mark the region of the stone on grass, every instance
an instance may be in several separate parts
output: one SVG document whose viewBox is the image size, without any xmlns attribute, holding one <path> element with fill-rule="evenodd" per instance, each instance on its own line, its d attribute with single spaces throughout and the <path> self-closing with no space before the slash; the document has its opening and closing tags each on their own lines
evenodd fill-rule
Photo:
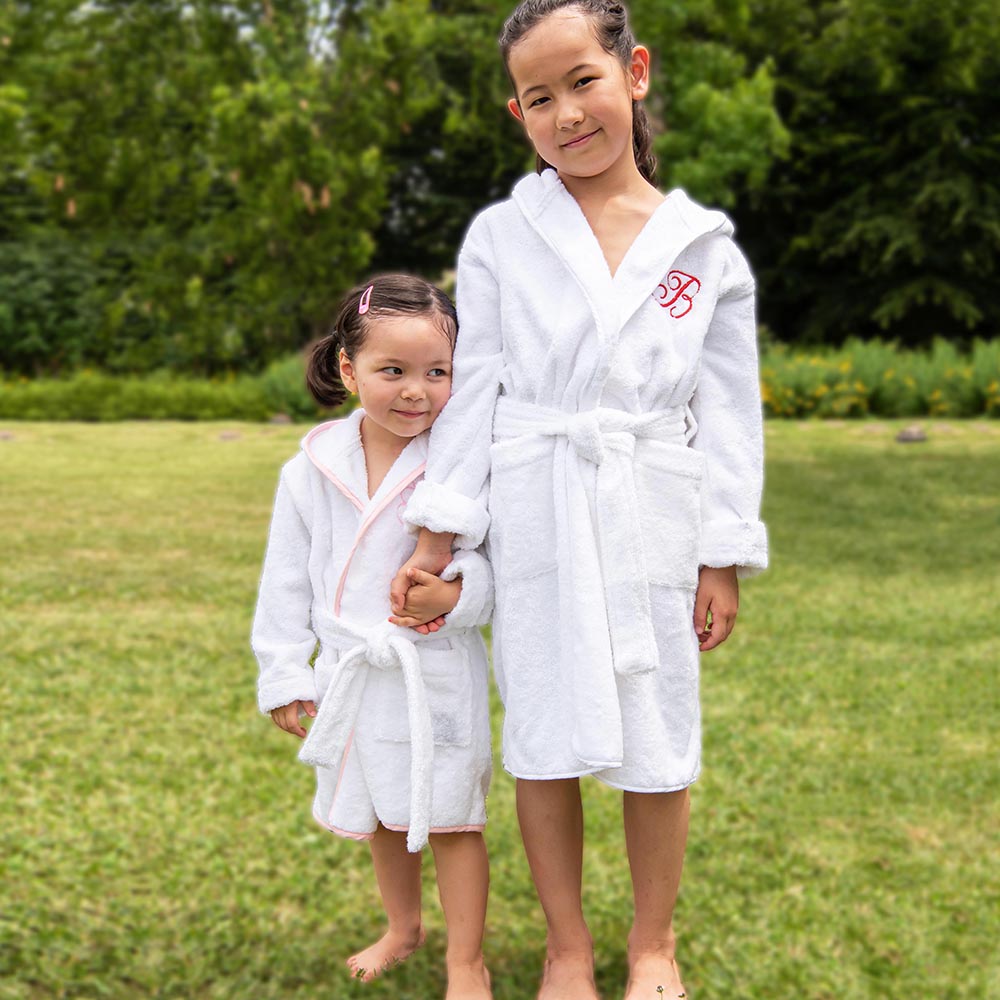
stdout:
<svg viewBox="0 0 1000 1000">
<path fill-rule="evenodd" d="M 918 424 L 914 424 L 904 428 L 897 434 L 896 441 L 900 443 L 911 443 L 924 442 L 927 440 L 927 436 L 922 426 Z"/>
</svg>

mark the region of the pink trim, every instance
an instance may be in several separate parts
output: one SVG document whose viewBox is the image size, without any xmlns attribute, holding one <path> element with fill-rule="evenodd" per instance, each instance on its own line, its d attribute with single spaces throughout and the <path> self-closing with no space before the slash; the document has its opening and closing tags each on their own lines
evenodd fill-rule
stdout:
<svg viewBox="0 0 1000 1000">
<path fill-rule="evenodd" d="M 352 728 L 345 746 L 339 771 L 336 785 L 332 796 L 330 808 L 328 812 L 328 820 L 332 815 L 333 809 L 339 792 L 345 771 L 353 741 L 354 731 Z M 328 828 L 333 829 L 333 827 Z"/>
<path fill-rule="evenodd" d="M 330 469 L 318 461 L 311 448 L 312 439 L 319 434 L 344 421 L 335 420 L 321 424 L 308 433 L 303 444 L 303 448 L 310 459 L 320 472 L 334 484 L 359 511 L 363 511 L 365 505 Z"/>
<path fill-rule="evenodd" d="M 472 832 L 483 832 L 485 828 L 485 824 L 448 827 L 433 827 L 429 829 L 429 833 L 434 834 L 442 834 Z M 389 824 L 382 822 L 382 826 L 391 831 L 405 833 L 409 831 L 409 827 Z"/>
<path fill-rule="evenodd" d="M 365 518 L 358 530 L 354 544 L 345 562 L 335 595 L 334 608 L 334 614 L 339 617 L 341 610 L 341 603 L 348 573 L 353 559 L 365 533 L 374 521 L 385 509 L 394 500 L 412 483 L 422 475 L 426 468 L 426 463 L 422 463 L 402 479 L 379 503 Z"/>
<path fill-rule="evenodd" d="M 326 822 L 314 812 L 313 815 L 314 820 L 322 827 L 330 832 L 347 839 L 358 841 L 369 841 L 375 838 L 374 832 L 368 833 L 355 833 L 343 830 L 333 826 Z"/>
</svg>

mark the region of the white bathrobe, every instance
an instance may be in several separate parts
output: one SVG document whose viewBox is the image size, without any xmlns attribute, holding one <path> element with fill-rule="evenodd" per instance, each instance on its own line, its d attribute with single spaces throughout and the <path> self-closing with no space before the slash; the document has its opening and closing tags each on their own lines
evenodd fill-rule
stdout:
<svg viewBox="0 0 1000 1000">
<path fill-rule="evenodd" d="M 344 419 L 321 425 L 305 436 L 300 453 L 284 466 L 279 482 L 251 639 L 260 667 L 257 699 L 262 713 L 301 699 L 317 701 L 319 708 L 300 756 L 318 767 L 314 818 L 328 829 L 352 839 L 370 839 L 379 821 L 391 830 L 407 830 L 410 850 L 419 850 L 429 832 L 481 830 L 485 821 L 485 801 L 491 774 L 487 655 L 477 626 L 489 620 L 493 598 L 492 577 L 488 561 L 475 550 L 458 551 L 442 578 L 463 578 L 461 597 L 443 629 L 429 636 L 388 624 L 390 580 L 413 552 L 414 538 L 404 525 L 402 513 L 425 468 L 428 434 L 422 434 L 407 445 L 372 498 L 368 498 L 366 463 L 360 437 L 361 409 Z M 318 642 L 315 670 L 310 664 Z"/>
<path fill-rule="evenodd" d="M 699 566 L 735 566 L 744 578 L 767 564 L 766 532 L 759 518 L 763 460 L 752 276 L 724 214 L 699 207 L 680 190 L 672 191 L 638 235 L 613 278 L 585 216 L 553 170 L 521 179 L 510 199 L 482 211 L 468 230 L 458 265 L 459 330 L 452 397 L 433 427 L 426 476 L 407 506 L 407 523 L 460 534 L 460 545 L 475 545 L 488 533 L 498 600 L 493 630 L 494 668 L 506 710 L 503 737 L 504 768 L 519 778 L 552 779 L 592 773 L 612 786 L 639 791 L 668 791 L 688 786 L 700 771 L 699 649 L 692 621 Z M 489 479 L 488 511 L 479 499 Z"/>
</svg>

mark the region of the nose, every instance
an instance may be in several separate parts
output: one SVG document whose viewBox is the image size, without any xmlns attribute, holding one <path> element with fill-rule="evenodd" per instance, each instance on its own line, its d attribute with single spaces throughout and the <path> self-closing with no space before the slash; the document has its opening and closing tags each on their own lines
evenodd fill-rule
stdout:
<svg viewBox="0 0 1000 1000">
<path fill-rule="evenodd" d="M 400 397 L 409 400 L 419 400 L 423 398 L 425 394 L 422 380 L 415 378 L 411 378 L 406 381 L 400 391 Z"/>
<path fill-rule="evenodd" d="M 565 99 L 559 103 L 557 111 L 556 121 L 557 127 L 561 130 L 566 130 L 574 128 L 582 122 L 584 117 L 582 110 L 576 100 L 572 99 Z"/>
</svg>

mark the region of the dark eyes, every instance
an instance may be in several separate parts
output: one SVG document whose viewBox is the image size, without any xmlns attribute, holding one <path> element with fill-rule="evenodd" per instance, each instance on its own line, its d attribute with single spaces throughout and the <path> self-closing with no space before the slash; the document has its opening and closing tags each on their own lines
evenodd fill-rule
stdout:
<svg viewBox="0 0 1000 1000">
<path fill-rule="evenodd" d="M 403 373 L 402 369 L 397 366 L 388 366 L 381 369 L 382 372 L 392 376 L 401 376 Z M 446 377 L 450 374 L 447 370 L 439 368 L 429 370 L 428 374 L 433 377 Z"/>
<path fill-rule="evenodd" d="M 574 83 L 574 88 L 586 87 L 589 83 L 593 82 L 598 78 L 589 76 L 586 76 L 581 78 Z M 530 108 L 538 107 L 549 101 L 550 98 L 546 96 L 542 96 L 533 100 L 529 105 Z"/>
</svg>

